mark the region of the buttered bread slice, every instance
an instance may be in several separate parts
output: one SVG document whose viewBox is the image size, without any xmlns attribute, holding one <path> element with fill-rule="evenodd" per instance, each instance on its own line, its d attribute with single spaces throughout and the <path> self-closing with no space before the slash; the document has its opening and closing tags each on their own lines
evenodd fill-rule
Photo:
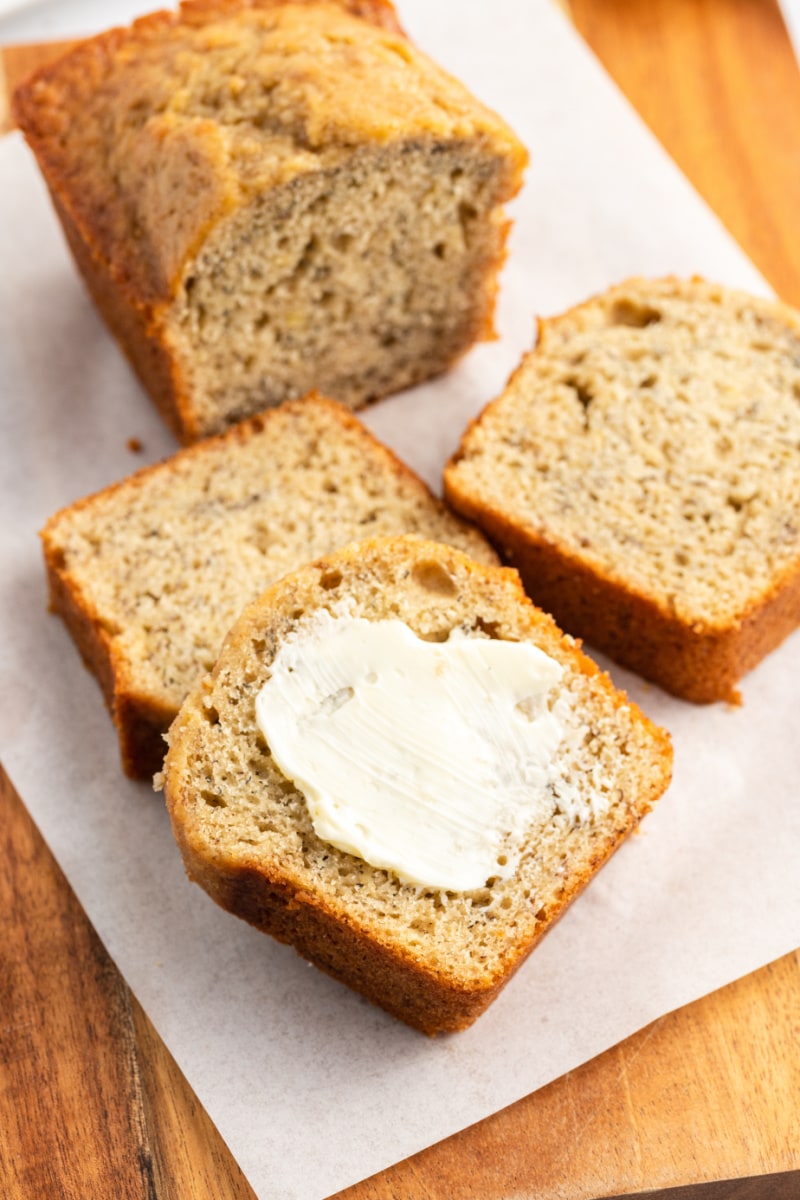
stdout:
<svg viewBox="0 0 800 1200">
<path fill-rule="evenodd" d="M 335 553 L 285 577 L 247 608 L 228 636 L 213 673 L 192 691 L 171 729 L 163 783 L 174 832 L 189 875 L 221 906 L 295 948 L 310 961 L 404 1021 L 429 1034 L 465 1028 L 487 1007 L 533 947 L 663 792 L 672 771 L 669 738 L 644 717 L 553 622 L 527 599 L 515 571 L 478 564 L 456 549 L 411 537 L 370 540 Z"/>
<path fill-rule="evenodd" d="M 161 767 L 165 750 L 163 737 L 186 694 L 213 665 L 227 631 L 246 603 L 285 573 L 330 550 L 375 534 L 412 532 L 456 544 L 484 562 L 498 561 L 484 538 L 435 499 L 425 485 L 342 406 L 316 395 L 268 411 L 60 511 L 47 522 L 42 535 L 53 609 L 63 617 L 89 667 L 97 674 L 118 731 L 124 769 L 132 777 L 147 778 Z"/>
<path fill-rule="evenodd" d="M 533 599 L 553 614 L 562 626 L 674 694 L 696 702 L 737 699 L 736 682 L 800 623 L 800 316 L 789 308 L 701 281 L 633 279 L 542 325 L 538 345 L 513 375 L 504 394 L 490 404 L 467 431 L 445 474 L 445 492 L 452 505 L 484 529 L 506 560 L 518 568 Z"/>
</svg>

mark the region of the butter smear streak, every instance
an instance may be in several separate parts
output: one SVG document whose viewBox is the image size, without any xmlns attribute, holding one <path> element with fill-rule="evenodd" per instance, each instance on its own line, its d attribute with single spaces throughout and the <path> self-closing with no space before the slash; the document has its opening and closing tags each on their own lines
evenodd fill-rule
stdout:
<svg viewBox="0 0 800 1200">
<path fill-rule="evenodd" d="M 277 766 L 305 795 L 316 834 L 323 840 L 397 876 L 402 882 L 451 891 L 470 891 L 514 872 L 524 834 L 553 813 L 554 761 L 565 731 L 553 708 L 564 669 L 533 645 L 452 633 L 445 643 L 422 641 L 401 621 L 338 617 L 322 609 L 285 641 L 256 700 L 256 718 Z"/>
</svg>

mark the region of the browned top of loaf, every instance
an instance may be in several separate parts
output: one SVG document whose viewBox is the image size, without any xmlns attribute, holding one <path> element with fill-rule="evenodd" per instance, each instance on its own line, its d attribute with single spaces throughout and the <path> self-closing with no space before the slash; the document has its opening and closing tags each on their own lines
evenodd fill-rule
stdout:
<svg viewBox="0 0 800 1200">
<path fill-rule="evenodd" d="M 506 124 L 404 38 L 386 0 L 303 0 L 280 4 L 279 0 L 193 0 L 174 12 L 159 12 L 81 44 L 65 57 L 41 70 L 15 93 L 14 112 L 50 186 L 97 254 L 110 263 L 114 276 L 145 302 L 170 299 L 171 287 L 213 226 L 256 194 L 308 172 L 332 168 L 361 148 L 403 141 L 478 140 L 507 160 L 507 196 L 518 189 L 527 154 Z"/>
<path fill-rule="evenodd" d="M 786 306 L 701 280 L 631 279 L 556 318 L 541 322 L 539 342 L 514 374 L 502 396 L 490 404 L 467 432 L 446 473 L 447 495 L 459 510 L 479 522 L 490 517 L 536 542 L 542 541 L 700 630 L 726 629 L 739 622 L 797 570 L 800 552 L 800 315 Z"/>
</svg>

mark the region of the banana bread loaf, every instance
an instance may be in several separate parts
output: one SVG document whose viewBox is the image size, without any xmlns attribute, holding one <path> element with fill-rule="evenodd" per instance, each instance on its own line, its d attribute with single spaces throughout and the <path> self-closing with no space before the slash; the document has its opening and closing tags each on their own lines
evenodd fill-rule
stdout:
<svg viewBox="0 0 800 1200">
<path fill-rule="evenodd" d="M 417 478 L 340 405 L 315 395 L 268 411 L 55 514 L 42 532 L 53 609 L 62 615 L 84 658 L 99 679 L 119 733 L 124 770 L 133 777 L 148 777 L 161 767 L 165 750 L 163 736 L 187 692 L 212 666 L 227 630 L 245 605 L 284 573 L 329 550 L 376 533 L 414 532 L 459 545 L 475 557 L 496 563 L 496 556 L 480 534 L 447 511 Z"/>
<path fill-rule="evenodd" d="M 405 39 L 387 0 L 188 0 L 177 13 L 160 12 L 86 42 L 39 72 L 15 93 L 14 114 L 40 165 L 78 266 L 101 312 L 176 435 L 186 443 L 270 405 L 318 388 L 353 408 L 442 372 L 477 339 L 491 336 L 495 290 L 507 229 L 500 206 L 519 189 L 527 154 L 507 126 Z"/>
<path fill-rule="evenodd" d="M 229 635 L 212 674 L 192 691 L 170 731 L 163 783 L 174 832 L 189 875 L 226 909 L 294 947 L 311 962 L 427 1034 L 465 1028 L 487 1007 L 533 947 L 668 786 L 671 769 L 670 739 L 639 712 L 524 593 L 515 571 L 477 564 L 455 549 L 407 537 L 370 540 L 336 553 L 284 578 L 248 607 Z M 385 821 L 397 826 L 396 795 L 403 800 L 415 853 L 438 835 L 434 813 L 444 811 L 458 866 L 465 842 L 471 847 L 484 785 L 472 772 L 488 772 L 487 786 L 499 780 L 506 811 L 487 869 L 461 886 L 405 880 L 401 869 L 375 865 L 371 855 L 349 852 L 318 833 L 314 782 L 296 782 L 277 763 L 284 749 L 265 728 L 259 697 L 265 685 L 279 684 L 272 717 L 293 708 L 288 682 L 300 680 L 311 665 L 323 689 L 301 720 L 302 774 L 318 754 L 317 733 L 327 752 L 347 727 L 335 724 L 355 702 L 365 703 L 364 736 L 342 744 L 346 768 L 342 787 L 324 766 L 318 791 L 330 790 L 341 824 L 380 841 Z M 449 678 L 448 651 L 499 649 L 526 658 L 514 708 L 505 713 L 494 673 L 473 667 L 454 684 L 455 708 L 431 700 L 429 686 L 417 693 L 411 661 L 370 657 L 366 633 L 397 622 L 410 646 L 433 655 L 432 676 Z M 493 737 L 538 720 L 558 728 L 543 761 L 529 748 L 519 760 Z M 344 656 L 346 675 L 336 676 L 337 651 L 303 653 L 303 637 L 344 634 L 357 625 L 359 650 Z M 352 797 L 366 789 L 382 798 L 372 816 L 350 811 Z M 536 696 L 529 658 L 543 660 L 552 675 Z M 515 842 L 503 821 L 520 802 L 523 819 Z M 400 719 L 385 720 L 394 689 Z M 430 879 L 439 871 L 442 856 L 434 855 Z M 435 767 L 439 785 L 426 787 Z M 417 701 L 425 711 L 412 720 Z"/>
<path fill-rule="evenodd" d="M 737 699 L 736 682 L 800 623 L 800 316 L 789 308 L 701 281 L 634 279 L 542 325 L 538 345 L 512 377 L 505 392 L 470 426 L 446 471 L 445 489 L 452 506 L 480 524 L 506 559 L 518 568 L 532 597 L 570 631 L 676 695 L 697 702 Z"/>
</svg>

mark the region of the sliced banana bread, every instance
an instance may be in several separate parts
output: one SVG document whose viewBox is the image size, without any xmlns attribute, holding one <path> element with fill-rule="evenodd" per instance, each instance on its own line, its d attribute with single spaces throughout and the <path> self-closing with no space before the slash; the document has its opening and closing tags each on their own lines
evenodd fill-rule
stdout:
<svg viewBox="0 0 800 1200">
<path fill-rule="evenodd" d="M 173 829 L 189 875 L 225 908 L 281 940 L 391 1013 L 428 1034 L 465 1028 L 486 1008 L 538 941 L 668 786 L 671 769 L 671 743 L 525 595 L 515 571 L 480 565 L 450 547 L 407 537 L 369 540 L 309 565 L 275 584 L 247 609 L 228 636 L 214 671 L 189 696 L 171 729 L 163 781 Z M 277 674 L 281 656 L 314 630 L 350 622 L 400 622 L 410 637 L 439 652 L 475 639 L 546 659 L 558 679 L 535 699 L 535 714 L 526 700 L 528 677 L 520 685 L 521 700 L 499 726 L 537 719 L 558 723 L 558 743 L 550 743 L 548 762 L 516 761 L 480 736 L 500 696 L 490 669 L 467 680 L 484 693 L 476 708 L 459 708 L 461 688 L 457 686 L 455 714 L 444 706 L 425 716 L 429 737 L 409 738 L 405 720 L 381 729 L 380 709 L 370 718 L 370 688 L 395 688 L 413 728 L 414 672 L 395 661 L 371 662 L 366 648 L 348 659 L 352 688 L 332 678 L 332 656 L 311 654 L 323 682 L 336 689 L 303 718 L 304 772 L 315 755 L 314 728 L 328 745 L 337 737 L 334 721 L 357 691 L 367 705 L 366 727 L 374 733 L 344 747 L 348 767 L 338 812 L 346 825 L 350 795 L 366 773 L 417 805 L 416 839 L 429 837 L 425 811 L 444 797 L 420 792 L 431 763 L 443 771 L 448 815 L 462 803 L 471 763 L 454 754 L 453 722 L 471 722 L 465 741 L 476 741 L 476 762 L 499 753 L 502 761 L 491 771 L 525 812 L 522 833 L 479 884 L 463 890 L 401 881 L 401 871 L 374 865 L 320 837 L 311 816 L 313 794 L 282 771 L 257 711 L 257 696 Z M 290 659 L 279 686 L 297 678 L 298 664 Z M 380 812 L 366 835 L 382 833 Z M 465 827 L 473 814 L 471 800 L 461 815 Z M 455 843 L 470 832 L 457 822 Z"/>
<path fill-rule="evenodd" d="M 267 406 L 318 388 L 353 408 L 442 372 L 476 340 L 491 335 L 497 272 L 503 260 L 507 226 L 500 207 L 520 186 L 527 153 L 505 124 L 405 39 L 387 0 L 189 0 L 176 12 L 160 12 L 86 42 L 36 74 L 14 96 L 15 117 L 39 163 L 77 263 L 103 316 L 177 436 L 187 443 Z"/>
<path fill-rule="evenodd" d="M 246 603 L 286 572 L 327 551 L 376 533 L 414 532 L 457 544 L 483 561 L 498 561 L 481 535 L 449 512 L 416 477 L 340 405 L 315 395 L 272 409 L 101 492 L 65 508 L 50 519 L 42 532 L 53 609 L 62 615 L 90 669 L 97 674 L 119 733 L 124 768 L 131 777 L 149 777 L 160 768 L 165 751 L 163 736 L 187 692 L 213 664 L 227 630 Z"/>
<path fill-rule="evenodd" d="M 445 493 L 455 508 L 482 526 L 506 560 L 517 566 L 533 599 L 553 614 L 562 626 L 674 694 L 696 702 L 737 699 L 736 682 L 800 623 L 800 316 L 787 307 L 696 280 L 633 280 L 541 325 L 538 345 L 513 375 L 504 394 L 489 405 L 467 431 L 445 474 Z"/>
</svg>

